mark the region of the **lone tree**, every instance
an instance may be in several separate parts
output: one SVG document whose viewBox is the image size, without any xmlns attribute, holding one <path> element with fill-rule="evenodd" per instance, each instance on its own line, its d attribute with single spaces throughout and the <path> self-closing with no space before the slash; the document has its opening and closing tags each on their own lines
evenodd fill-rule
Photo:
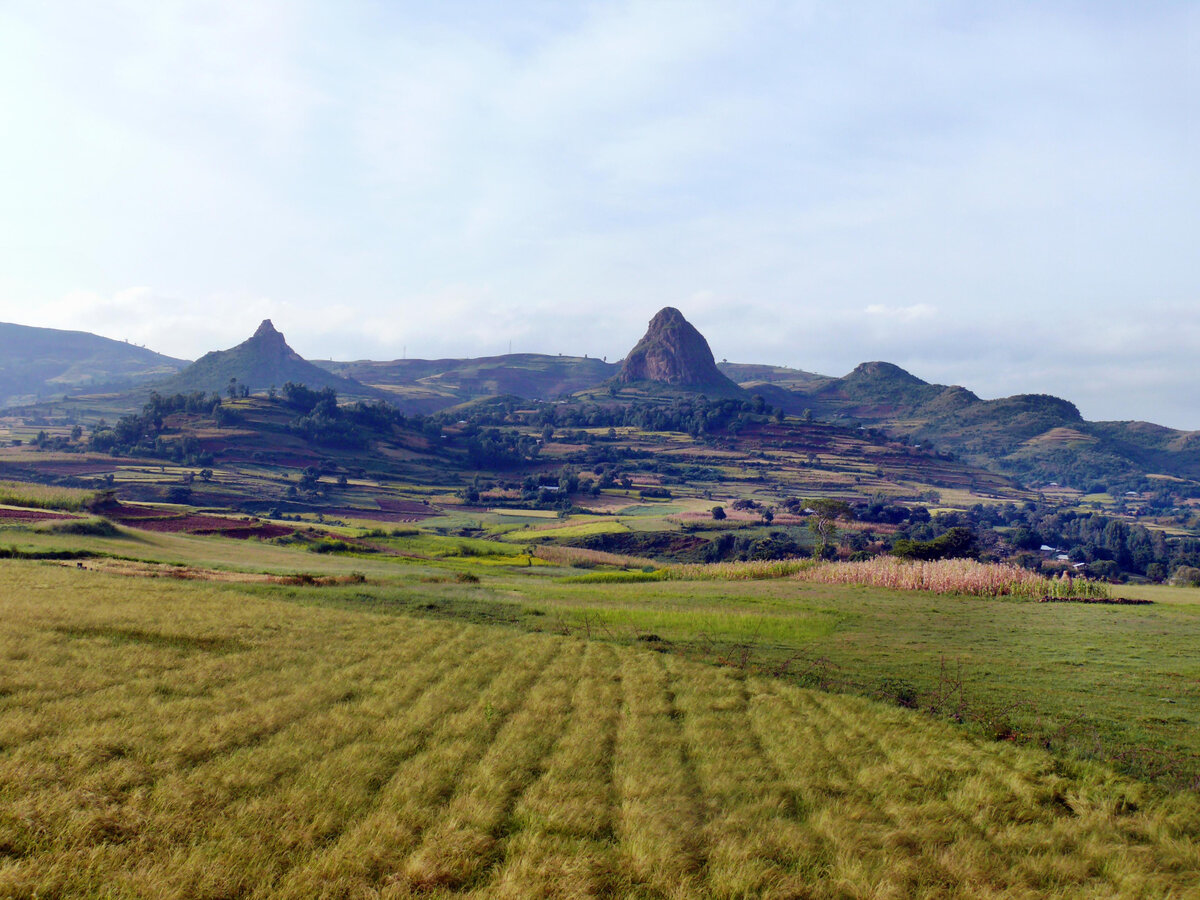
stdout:
<svg viewBox="0 0 1200 900">
<path fill-rule="evenodd" d="M 720 521 L 726 519 L 726 514 L 724 508 L 720 505 L 712 507 L 711 513 L 713 520 Z"/>
<path fill-rule="evenodd" d="M 823 559 L 828 553 L 832 543 L 836 538 L 838 529 L 836 523 L 839 518 L 850 518 L 852 514 L 850 505 L 844 501 L 830 498 L 816 498 L 805 501 L 806 509 L 812 511 L 807 527 L 816 536 L 818 543 L 816 556 Z"/>
</svg>

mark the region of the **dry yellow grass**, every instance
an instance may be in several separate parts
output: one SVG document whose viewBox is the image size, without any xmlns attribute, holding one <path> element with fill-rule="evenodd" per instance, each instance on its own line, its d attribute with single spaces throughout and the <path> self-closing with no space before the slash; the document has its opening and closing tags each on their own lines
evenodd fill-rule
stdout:
<svg viewBox="0 0 1200 900">
<path fill-rule="evenodd" d="M 1164 798 L 1096 767 L 1067 771 L 1046 754 L 977 741 L 906 710 L 807 690 L 646 651 L 575 639 L 326 608 L 255 597 L 221 584 L 137 579 L 26 562 L 0 562 L 0 897 L 590 897 L 1190 897 L 1200 892 L 1200 804 L 1193 794 Z"/>
<path fill-rule="evenodd" d="M 889 556 L 881 556 L 862 562 L 835 562 L 798 568 L 795 578 L 808 582 L 867 586 L 903 590 L 920 590 L 943 594 L 963 594 L 988 597 L 1017 596 L 1029 598 L 1052 597 L 1108 598 L 1111 594 L 1106 584 L 1080 576 L 1072 578 L 1064 572 L 1060 578 L 1052 578 L 1011 564 L 983 563 L 968 559 L 947 559 L 931 561 L 908 561 Z"/>
<path fill-rule="evenodd" d="M 6 480 L 0 480 L 0 505 L 7 505 L 48 509 L 80 510 L 94 497 L 95 491 Z"/>
</svg>

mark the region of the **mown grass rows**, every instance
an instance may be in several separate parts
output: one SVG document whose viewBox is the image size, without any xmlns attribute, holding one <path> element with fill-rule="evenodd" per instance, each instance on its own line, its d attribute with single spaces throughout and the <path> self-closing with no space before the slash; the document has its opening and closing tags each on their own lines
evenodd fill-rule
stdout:
<svg viewBox="0 0 1200 900">
<path fill-rule="evenodd" d="M 975 742 L 952 729 L 905 711 L 607 643 L 280 603 L 208 586 L 91 578 L 88 595 L 67 591 L 83 575 L 29 564 L 4 564 L 0 647 L 0 895 L 257 897 L 438 896 L 832 897 L 837 896 L 1185 896 L 1200 889 L 1200 806 L 1194 796 L 1163 797 L 1092 766 L 1066 772 L 1046 754 Z"/>
</svg>

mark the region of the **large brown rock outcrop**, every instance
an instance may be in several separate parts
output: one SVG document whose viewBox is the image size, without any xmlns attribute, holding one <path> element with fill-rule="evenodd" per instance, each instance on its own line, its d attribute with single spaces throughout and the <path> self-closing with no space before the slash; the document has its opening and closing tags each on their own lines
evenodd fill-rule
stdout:
<svg viewBox="0 0 1200 900">
<path fill-rule="evenodd" d="M 654 316 L 645 335 L 627 356 L 616 379 L 620 383 L 652 382 L 690 389 L 716 389 L 723 392 L 737 391 L 739 387 L 718 369 L 712 352 L 704 336 L 687 321 L 679 310 L 667 306 Z"/>
</svg>

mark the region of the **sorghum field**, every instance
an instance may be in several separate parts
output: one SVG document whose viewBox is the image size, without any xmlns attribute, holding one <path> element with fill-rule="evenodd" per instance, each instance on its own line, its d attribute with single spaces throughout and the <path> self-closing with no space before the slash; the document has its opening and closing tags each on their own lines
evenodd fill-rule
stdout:
<svg viewBox="0 0 1200 900">
<path fill-rule="evenodd" d="M 611 642 L 321 604 L 319 587 L 292 589 L 292 598 L 200 581 L 150 580 L 33 561 L 0 561 L 0 897 L 727 897 L 1189 897 L 1200 893 L 1200 804 L 1192 791 L 1168 794 L 1095 765 L 982 739 L 914 712 Z"/>
</svg>

